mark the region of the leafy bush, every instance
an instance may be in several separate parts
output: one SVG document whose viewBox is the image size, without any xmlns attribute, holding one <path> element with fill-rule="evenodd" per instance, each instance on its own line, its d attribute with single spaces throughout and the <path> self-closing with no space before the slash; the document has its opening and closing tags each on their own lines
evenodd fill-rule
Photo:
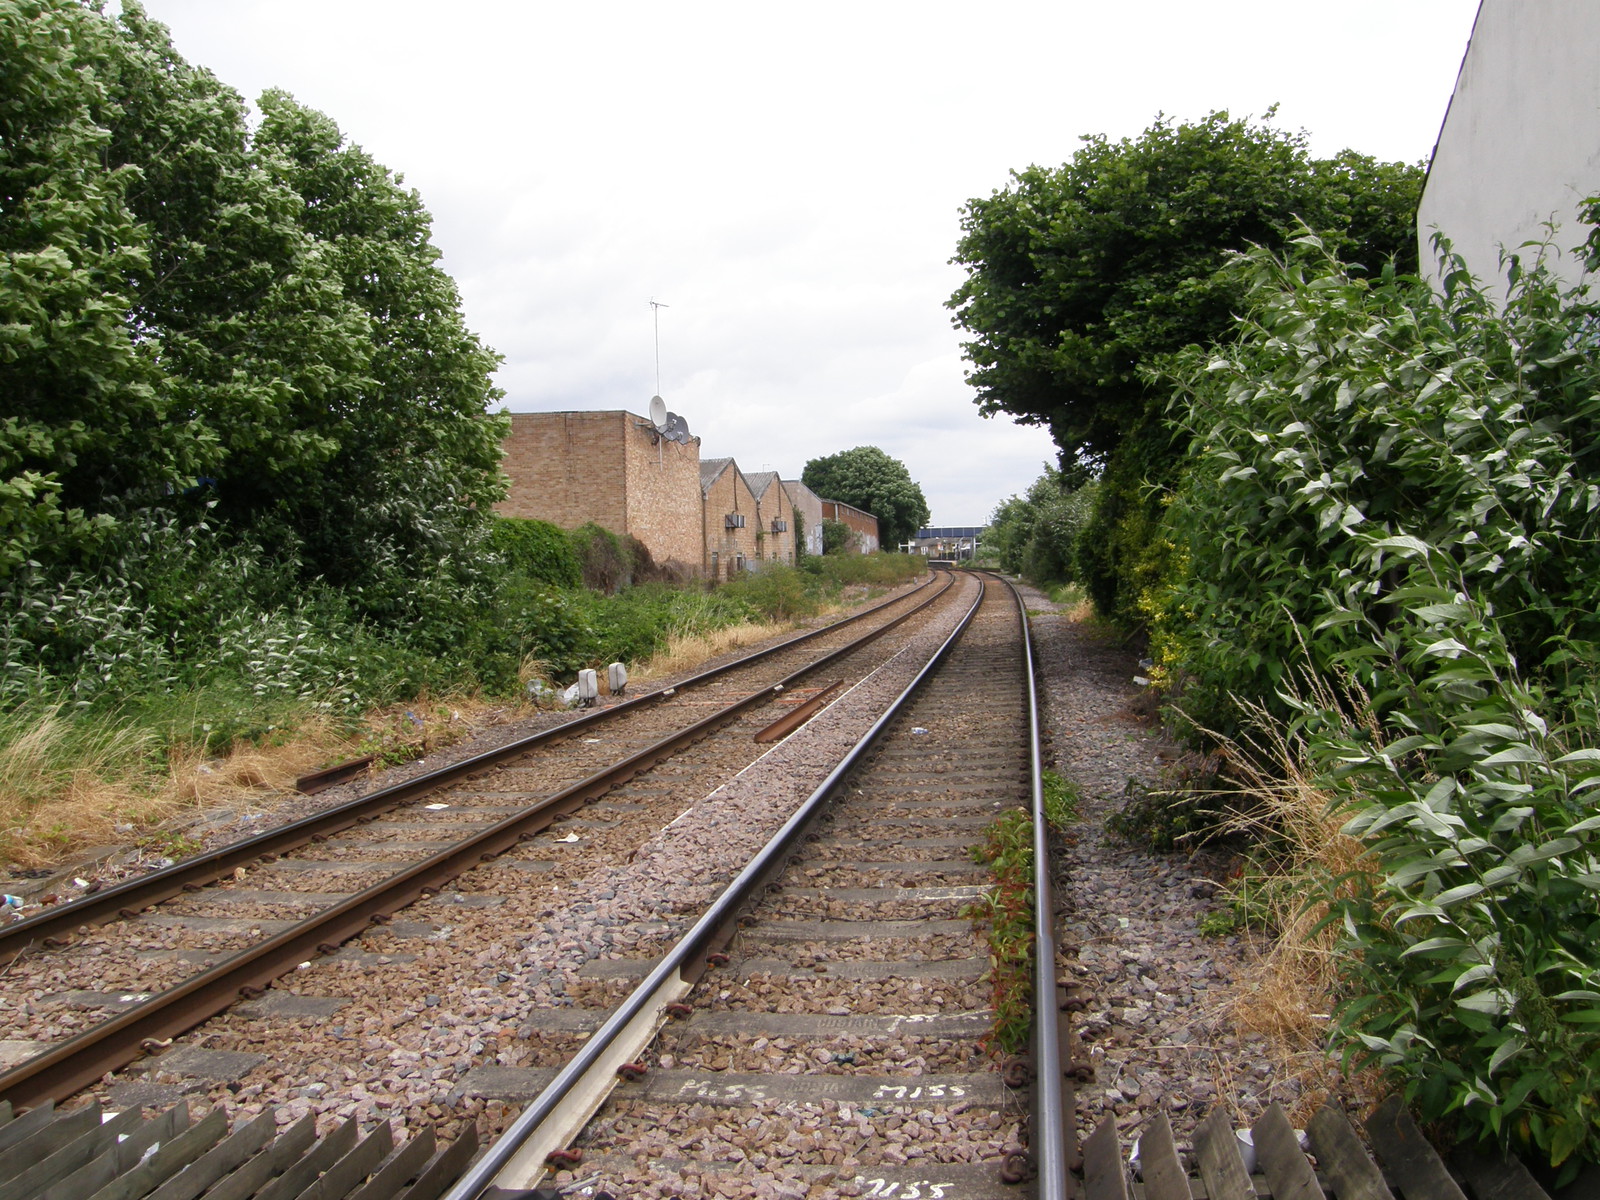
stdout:
<svg viewBox="0 0 1600 1200">
<path fill-rule="evenodd" d="M 682 568 L 669 564 L 656 564 L 647 547 L 634 536 L 626 534 L 619 535 L 591 521 L 571 531 L 567 536 L 578 560 L 583 586 L 611 595 L 636 583 L 664 582 L 683 583 L 689 578 Z"/>
<path fill-rule="evenodd" d="M 1012 496 L 1001 504 L 990 518 L 989 545 L 997 550 L 1000 568 L 1022 576 L 1038 586 L 1074 579 L 1074 547 L 1093 507 L 1097 485 L 1091 482 L 1075 487 L 1065 474 L 1048 466 L 1023 496 Z"/>
<path fill-rule="evenodd" d="M 1582 293 L 1566 292 L 1541 268 L 1509 260 L 1510 295 L 1500 310 L 1447 255 L 1440 298 L 1416 279 L 1352 277 L 1308 235 L 1288 261 L 1255 251 L 1240 263 L 1251 287 L 1250 314 L 1237 345 L 1191 356 L 1182 378 L 1196 451 L 1169 525 L 1186 566 L 1157 631 L 1161 657 L 1183 683 L 1184 706 L 1214 728 L 1235 722 L 1239 697 L 1286 712 L 1382 873 L 1371 888 L 1350 880 L 1327 898 L 1344 937 L 1337 1030 L 1350 1060 L 1386 1067 L 1423 1115 L 1561 1166 L 1600 1156 L 1600 977 L 1592 946 L 1600 923 L 1600 756 L 1595 685 L 1600 629 L 1600 576 L 1591 569 L 1600 534 L 1600 364 L 1594 355 L 1596 312 Z M 1342 698 L 1299 701 L 1285 683 L 1291 667 L 1308 659 L 1314 672 L 1346 681 Z"/>
<path fill-rule="evenodd" d="M 750 609 L 769 620 L 784 621 L 815 615 L 822 606 L 821 589 L 812 584 L 804 572 L 782 564 L 764 563 L 759 571 L 748 572 L 724 585 L 720 590 L 748 605 Z"/>
<path fill-rule="evenodd" d="M 1197 449 L 1169 525 L 1188 567 L 1168 601 L 1161 656 L 1185 675 L 1185 709 L 1214 729 L 1232 724 L 1232 694 L 1271 701 L 1304 642 L 1319 673 L 1337 664 L 1353 672 L 1381 712 L 1401 697 L 1390 694 L 1405 617 L 1405 582 L 1424 550 L 1454 562 L 1451 574 L 1423 586 L 1455 588 L 1485 607 L 1521 668 L 1563 711 L 1584 697 L 1600 637 L 1600 576 L 1586 567 L 1600 529 L 1600 491 L 1592 481 L 1600 464 L 1600 365 L 1586 349 L 1595 332 L 1593 309 L 1568 297 L 1542 272 L 1520 275 L 1502 315 L 1456 264 L 1446 272 L 1447 297 L 1439 304 L 1421 282 L 1388 275 L 1371 282 L 1349 276 L 1308 237 L 1301 256 L 1285 263 L 1258 251 L 1240 265 L 1252 280 L 1253 313 L 1236 348 L 1191 355 L 1183 379 Z"/>
<path fill-rule="evenodd" d="M 536 581 L 559 587 L 576 587 L 582 585 L 582 566 L 567 534 L 558 527 L 546 521 L 496 516 L 491 525 L 489 542 L 508 567 Z"/>
<path fill-rule="evenodd" d="M 826 518 L 822 523 L 822 551 L 824 555 L 839 555 L 853 551 L 859 542 L 858 535 L 844 522 Z"/>
<path fill-rule="evenodd" d="M 826 582 L 830 589 L 856 585 L 893 587 L 906 583 L 925 574 L 928 569 L 927 560 L 921 555 L 876 553 L 871 555 L 848 554 L 808 558 L 807 569 L 814 569 Z"/>
</svg>

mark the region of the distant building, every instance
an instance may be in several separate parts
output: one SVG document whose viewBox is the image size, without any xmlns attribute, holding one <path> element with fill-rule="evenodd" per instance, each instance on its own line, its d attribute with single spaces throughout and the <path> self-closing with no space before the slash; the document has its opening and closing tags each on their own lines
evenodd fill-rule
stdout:
<svg viewBox="0 0 1600 1200">
<path fill-rule="evenodd" d="M 823 554 L 822 525 L 822 498 L 799 480 L 784 480 L 783 483 L 789 494 L 794 507 L 799 511 L 803 529 L 797 529 L 797 543 L 806 554 L 819 555 Z"/>
<path fill-rule="evenodd" d="M 700 486 L 703 499 L 702 520 L 705 573 L 714 581 L 726 580 L 742 572 L 758 554 L 759 511 L 754 494 L 732 458 L 714 458 L 700 462 Z"/>
<path fill-rule="evenodd" d="M 541 519 L 568 529 L 593 521 L 615 532 L 634 535 L 658 562 L 699 569 L 703 562 L 702 495 L 698 437 L 681 444 L 661 437 L 646 418 L 620 410 L 511 414 L 511 430 L 503 444 L 503 468 L 511 481 L 507 498 L 495 507 L 501 515 Z"/>
<path fill-rule="evenodd" d="M 765 561 L 793 564 L 795 559 L 794 503 L 776 471 L 746 473 L 745 480 L 756 500 L 759 526 L 757 537 L 758 555 Z"/>
<path fill-rule="evenodd" d="M 930 527 L 919 529 L 911 541 L 902 545 L 902 549 L 931 557 L 966 561 L 973 557 L 988 531 L 988 526 L 978 527 Z"/>
<path fill-rule="evenodd" d="M 823 520 L 843 521 L 853 532 L 854 548 L 864 553 L 878 549 L 877 518 L 845 503 L 825 500 L 798 481 L 784 481 L 773 471 L 742 473 L 732 458 L 701 459 L 698 436 L 682 442 L 664 436 L 649 419 L 623 410 L 511 413 L 511 429 L 503 443 L 503 468 L 510 480 L 507 498 L 495 507 L 500 515 L 544 520 L 569 530 L 590 522 L 639 539 L 658 563 L 674 565 L 722 581 L 763 562 L 795 563 L 798 548 L 821 555 Z"/>
<path fill-rule="evenodd" d="M 854 549 L 861 554 L 875 553 L 879 547 L 878 521 L 874 515 L 840 501 L 822 499 L 822 519 L 842 522 L 848 526 L 854 536 Z"/>
<path fill-rule="evenodd" d="M 1600 3 L 1588 0 L 1482 0 L 1431 162 L 1417 216 L 1423 271 L 1437 282 L 1437 266 L 1430 241 L 1435 228 L 1449 237 L 1471 271 L 1496 295 L 1504 294 L 1505 277 L 1499 266 L 1500 247 L 1515 254 L 1523 242 L 1545 240 L 1547 222 L 1557 225 L 1553 243 L 1563 254 L 1547 263 L 1569 284 L 1582 278 L 1582 260 L 1569 252 L 1589 233 L 1578 221 L 1579 204 L 1600 192 Z"/>
</svg>

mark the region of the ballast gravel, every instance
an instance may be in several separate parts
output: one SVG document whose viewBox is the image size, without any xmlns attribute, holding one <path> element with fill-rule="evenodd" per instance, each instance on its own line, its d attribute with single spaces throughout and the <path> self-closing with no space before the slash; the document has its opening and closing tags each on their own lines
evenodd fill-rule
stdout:
<svg viewBox="0 0 1600 1200">
<path fill-rule="evenodd" d="M 556 1060 L 578 1041 L 570 1032 L 544 1032 L 538 1012 L 613 1001 L 632 989 L 633 980 L 588 978 L 581 969 L 599 958 L 641 957 L 639 947 L 685 929 L 828 772 L 949 634 L 960 614 L 953 605 L 918 631 L 889 635 L 903 644 L 893 657 L 795 733 L 661 829 L 622 863 L 615 860 L 559 884 L 493 863 L 458 880 L 451 891 L 407 910 L 404 919 L 433 926 L 428 936 L 401 938 L 381 929 L 277 982 L 274 992 L 350 998 L 331 1018 L 260 1018 L 230 1011 L 177 1043 L 265 1054 L 269 1059 L 237 1079 L 190 1093 L 191 1107 L 225 1104 L 236 1122 L 273 1106 L 282 1125 L 314 1112 L 324 1133 L 342 1118 L 389 1119 L 408 1134 L 433 1121 L 443 1137 L 454 1137 L 469 1119 L 490 1137 L 515 1113 L 515 1106 L 455 1094 L 464 1076 L 476 1065 L 538 1065 Z M 160 1057 L 142 1063 L 147 1082 L 193 1088 L 195 1080 L 163 1075 Z M 494 900 L 493 908 L 451 905 L 480 896 Z M 118 1072 L 101 1087 L 113 1087 L 128 1075 Z"/>
<path fill-rule="evenodd" d="M 1066 955 L 1063 977 L 1081 983 L 1089 1005 L 1075 1023 L 1083 1040 L 1075 1052 L 1094 1066 L 1094 1080 L 1078 1085 L 1079 1129 L 1085 1138 L 1106 1115 L 1114 1116 L 1125 1146 L 1163 1109 L 1168 1113 L 1179 1148 L 1189 1149 L 1194 1129 L 1212 1107 L 1226 1107 L 1236 1127 L 1248 1127 L 1274 1101 L 1296 1118 L 1309 1117 L 1310 1103 L 1295 1072 L 1282 1070 L 1263 1035 L 1241 1032 L 1230 1017 L 1255 953 L 1248 937 L 1203 937 L 1200 919 L 1215 907 L 1228 860 L 1207 851 L 1163 856 L 1127 842 L 1106 829 L 1107 818 L 1123 807 L 1128 780 L 1157 787 L 1182 753 L 1152 720 L 1133 654 L 1085 623 L 1070 620 L 1039 593 L 1027 590 L 1056 764 L 1081 793 L 1080 818 L 1065 846 L 1058 896 L 1067 909 L 1061 941 L 1077 953 Z"/>
</svg>

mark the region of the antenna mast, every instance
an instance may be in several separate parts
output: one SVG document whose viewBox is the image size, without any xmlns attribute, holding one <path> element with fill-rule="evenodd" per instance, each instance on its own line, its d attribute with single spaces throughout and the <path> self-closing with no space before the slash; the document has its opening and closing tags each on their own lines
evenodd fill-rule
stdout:
<svg viewBox="0 0 1600 1200">
<path fill-rule="evenodd" d="M 659 395 L 661 391 L 660 378 L 659 330 L 659 309 L 670 306 L 656 301 L 652 298 L 649 302 L 653 312 L 656 377 L 656 394 Z"/>
</svg>

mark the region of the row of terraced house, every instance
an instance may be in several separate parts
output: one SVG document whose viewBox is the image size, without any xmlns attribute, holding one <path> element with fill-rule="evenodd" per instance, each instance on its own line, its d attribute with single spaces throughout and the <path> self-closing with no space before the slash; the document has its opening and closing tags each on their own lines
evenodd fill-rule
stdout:
<svg viewBox="0 0 1600 1200">
<path fill-rule="evenodd" d="M 663 435 L 648 418 L 621 410 L 511 413 L 512 427 L 504 443 L 503 467 L 510 480 L 508 495 L 496 510 L 503 515 L 545 520 L 568 529 L 590 522 L 637 538 L 657 561 L 720 580 L 768 562 L 795 563 L 797 550 L 820 555 L 824 520 L 840 521 L 851 529 L 853 548 L 865 553 L 878 549 L 877 520 L 872 514 L 817 494 L 796 479 L 786 480 L 774 471 L 744 472 L 732 458 L 701 458 L 699 437 L 678 441 Z"/>
</svg>

